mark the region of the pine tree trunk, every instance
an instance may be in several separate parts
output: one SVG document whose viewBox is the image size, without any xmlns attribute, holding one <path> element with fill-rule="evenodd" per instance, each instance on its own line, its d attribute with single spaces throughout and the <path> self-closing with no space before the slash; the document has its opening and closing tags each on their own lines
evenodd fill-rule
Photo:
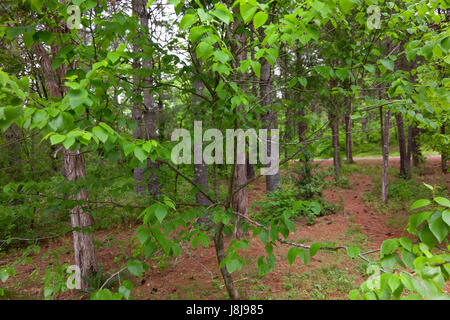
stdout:
<svg viewBox="0 0 450 320">
<path fill-rule="evenodd" d="M 354 163 L 353 157 L 352 146 L 352 136 L 351 132 L 352 124 L 351 116 L 352 115 L 348 114 L 346 115 L 345 116 L 345 121 L 346 141 L 346 154 L 347 162 L 350 163 Z"/>
<path fill-rule="evenodd" d="M 332 137 L 333 159 L 333 166 L 335 179 L 339 179 L 339 170 L 340 166 L 339 155 L 339 125 L 337 115 L 330 113 L 329 115 L 329 119 L 331 123 Z"/>
<path fill-rule="evenodd" d="M 89 213 L 84 210 L 88 203 L 88 190 L 81 190 L 79 193 L 70 195 L 72 199 L 82 202 L 83 205 L 78 205 L 70 211 L 72 228 L 78 228 L 73 231 L 74 243 L 75 263 L 80 269 L 82 277 L 88 277 L 88 276 L 97 271 L 98 267 L 96 257 L 92 232 L 88 232 L 93 224 L 93 219 Z M 43 73 L 46 80 L 46 86 L 48 91 L 52 97 L 61 99 L 66 92 L 60 85 L 57 74 L 53 71 L 50 58 L 42 44 L 35 44 L 34 49 L 40 58 L 40 62 Z M 78 150 L 73 151 L 69 150 L 64 150 L 63 155 L 63 160 L 64 176 L 70 181 L 76 181 L 80 178 L 86 178 L 86 173 L 84 155 Z M 81 289 L 87 289 L 88 285 L 83 278 L 81 280 Z"/>
<path fill-rule="evenodd" d="M 388 199 L 388 176 L 389 154 L 389 140 L 390 122 L 391 112 L 389 109 L 384 112 L 384 126 L 383 123 L 383 114 L 382 107 L 380 107 L 380 119 L 381 129 L 382 151 L 382 199 L 383 203 L 386 203 Z"/>
<path fill-rule="evenodd" d="M 396 113 L 395 116 L 397 127 L 397 133 L 399 145 L 400 159 L 400 173 L 399 171 L 400 176 L 404 178 L 409 179 L 410 175 L 409 172 L 410 170 L 409 165 L 407 160 L 406 145 L 406 141 L 404 129 L 404 124 L 402 115 L 400 113 Z"/>
<path fill-rule="evenodd" d="M 204 162 L 203 158 L 202 153 L 203 142 L 201 138 L 203 136 L 200 128 L 200 141 L 194 141 L 194 180 L 196 184 L 202 187 L 205 192 L 209 193 L 208 175 L 208 171 L 207 166 Z M 199 108 L 199 104 L 200 102 L 198 97 L 194 95 L 193 102 L 193 113 L 194 121 L 201 121 L 201 111 Z M 203 206 L 207 206 L 211 204 L 209 200 L 200 192 L 196 192 L 196 204 Z M 200 79 L 196 79 L 194 82 L 194 88 L 197 94 L 201 94 L 202 88 L 202 83 Z M 201 163 L 196 163 L 195 158 L 200 158 Z M 206 222 L 210 219 L 206 218 L 201 221 Z"/>
<path fill-rule="evenodd" d="M 232 200 L 232 208 L 236 215 L 236 224 L 234 236 L 238 239 L 248 236 L 243 231 L 240 225 L 241 220 L 248 216 L 248 188 L 244 187 L 233 195 Z M 235 144 L 235 159 L 233 183 L 232 189 L 235 190 L 240 186 L 247 182 L 247 164 L 237 164 L 236 161 L 238 159 L 237 148 L 237 144 Z M 236 33 L 240 23 L 235 23 L 234 28 L 235 36 L 238 46 L 237 50 L 244 48 L 246 45 L 246 35 L 243 31 L 240 35 Z M 246 50 L 240 50 L 240 52 L 236 57 L 237 63 L 246 59 Z M 234 111 L 237 113 L 242 111 L 242 106 L 237 106 Z M 244 92 L 247 90 L 243 81 L 240 86 Z M 236 116 L 235 125 L 235 129 L 239 128 L 239 122 Z M 241 74 L 241 80 L 248 80 L 244 74 Z M 245 150 L 241 151 L 245 153 Z"/>
<path fill-rule="evenodd" d="M 142 80 L 136 77 L 134 80 L 134 84 L 137 91 L 135 95 L 139 96 L 143 93 L 143 103 L 138 100 L 134 102 L 132 114 L 134 120 L 139 124 L 133 133 L 133 138 L 147 140 L 158 140 L 157 130 L 158 108 L 154 101 L 153 94 L 148 92 L 148 89 L 142 90 L 140 87 L 141 80 L 146 88 L 152 86 L 152 80 L 148 77 Z M 147 159 L 147 169 L 149 178 L 145 182 L 145 170 L 141 168 L 135 168 L 133 173 L 135 182 L 135 193 L 145 194 L 146 184 L 148 194 L 154 199 L 161 193 L 159 179 L 159 163 Z M 146 9 L 146 0 L 132 0 L 132 13 L 138 17 L 140 25 L 144 28 L 148 28 L 149 24 L 149 15 Z M 133 61 L 133 68 L 137 69 L 141 67 L 151 70 L 153 69 L 153 59 L 147 59 L 141 62 L 139 61 Z M 136 53 L 142 50 L 136 43 L 132 48 Z"/>
<path fill-rule="evenodd" d="M 81 190 L 80 192 L 71 195 L 71 199 L 82 202 L 82 204 L 76 206 L 70 211 L 72 227 L 77 230 L 73 231 L 74 243 L 74 253 L 76 265 L 80 268 L 81 274 L 81 289 L 88 289 L 88 283 L 84 280 L 91 276 L 97 271 L 98 267 L 95 252 L 94 242 L 92 234 L 93 219 L 89 213 L 83 209 L 88 206 L 88 190 Z M 84 155 L 77 151 L 64 150 L 64 161 L 65 169 L 67 174 L 66 178 L 70 181 L 76 181 L 81 178 L 86 178 L 85 164 Z"/>
<path fill-rule="evenodd" d="M 421 160 L 421 154 L 420 147 L 418 141 L 418 139 L 420 134 L 420 130 L 414 123 L 411 128 L 411 143 L 410 141 L 412 160 L 412 165 L 417 168 L 420 164 Z"/>
<path fill-rule="evenodd" d="M 449 158 L 449 156 L 444 150 L 441 154 L 441 167 L 442 173 L 446 174 L 447 172 L 447 162 Z M 446 129 L 445 124 L 443 124 L 440 129 L 440 133 L 444 135 L 445 135 Z"/>
<path fill-rule="evenodd" d="M 264 117 L 263 116 L 264 128 L 268 128 L 267 143 L 267 155 L 270 159 L 271 145 L 271 135 L 272 129 L 276 129 L 276 116 L 272 108 L 272 98 L 273 96 L 271 92 L 272 88 L 271 69 L 270 65 L 266 59 L 261 59 L 260 94 L 261 106 L 268 106 L 268 110 Z M 280 188 L 280 177 L 278 169 L 273 175 L 266 175 L 266 192 L 271 192 L 276 190 Z M 271 164 L 267 165 L 271 167 Z"/>
</svg>

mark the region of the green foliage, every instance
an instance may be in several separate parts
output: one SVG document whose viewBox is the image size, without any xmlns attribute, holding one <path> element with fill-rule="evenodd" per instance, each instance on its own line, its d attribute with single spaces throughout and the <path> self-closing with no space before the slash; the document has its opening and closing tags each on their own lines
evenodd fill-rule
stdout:
<svg viewBox="0 0 450 320">
<path fill-rule="evenodd" d="M 411 206 L 411 210 L 424 209 L 428 210 L 414 213 L 410 217 L 407 231 L 412 235 L 418 237 L 418 241 L 416 242 L 407 237 L 386 240 L 382 243 L 379 262 L 370 264 L 366 272 L 370 275 L 368 280 L 361 285 L 360 290 L 352 290 L 349 294 L 351 299 L 379 300 L 394 299 L 450 299 L 444 288 L 450 277 L 450 256 L 442 246 L 447 246 L 447 250 L 450 249 L 448 245 L 448 236 L 450 229 L 449 218 L 450 201 L 446 198 L 435 196 L 432 200 L 424 199 L 418 200 Z"/>
</svg>

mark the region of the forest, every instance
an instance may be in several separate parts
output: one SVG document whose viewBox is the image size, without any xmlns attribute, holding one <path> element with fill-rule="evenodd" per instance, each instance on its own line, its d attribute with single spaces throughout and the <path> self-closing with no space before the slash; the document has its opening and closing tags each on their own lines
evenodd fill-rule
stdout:
<svg viewBox="0 0 450 320">
<path fill-rule="evenodd" d="M 0 0 L 0 300 L 450 300 L 450 181 L 447 168 L 450 157 L 450 2 L 443 0 Z M 241 309 L 251 315 L 258 309 Z"/>
</svg>

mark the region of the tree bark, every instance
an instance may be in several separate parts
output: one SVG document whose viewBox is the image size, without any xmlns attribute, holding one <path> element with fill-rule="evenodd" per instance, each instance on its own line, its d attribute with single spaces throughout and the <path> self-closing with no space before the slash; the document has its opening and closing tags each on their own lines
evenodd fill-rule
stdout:
<svg viewBox="0 0 450 320">
<path fill-rule="evenodd" d="M 216 230 L 214 238 L 215 247 L 217 259 L 219 266 L 226 257 L 226 252 L 224 247 L 223 234 L 223 227 L 224 227 L 223 223 L 219 223 L 216 227 Z M 229 295 L 232 300 L 240 300 L 240 295 L 234 285 L 233 279 L 231 275 L 224 265 L 220 270 L 224 280 L 225 286 Z"/>
<path fill-rule="evenodd" d="M 144 89 L 143 96 L 143 104 L 139 100 L 134 102 L 132 115 L 134 120 L 138 122 L 138 126 L 133 134 L 133 138 L 147 140 L 158 140 L 157 130 L 158 106 L 155 104 L 153 94 Z M 147 181 L 147 192 L 154 199 L 161 193 L 159 179 L 159 163 L 151 161 L 151 159 L 147 159 L 147 169 L 149 177 Z M 149 15 L 146 9 L 147 0 L 132 0 L 132 13 L 138 17 L 140 24 L 143 28 L 148 29 L 149 23 Z M 141 168 L 134 168 L 135 192 L 145 194 L 145 171 Z M 149 70 L 153 69 L 153 59 L 147 57 L 142 62 L 134 61 L 132 66 L 136 69 L 142 67 Z M 134 82 L 137 89 L 137 95 L 141 95 L 142 91 L 140 88 L 141 79 L 136 76 Z M 153 80 L 147 77 L 143 80 L 145 87 L 150 87 Z M 136 52 L 142 51 L 135 43 L 133 50 Z"/>
<path fill-rule="evenodd" d="M 339 155 L 339 125 L 337 115 L 335 112 L 331 112 L 330 114 L 329 112 L 329 119 L 331 123 L 332 136 L 333 158 L 333 164 L 335 180 L 339 178 L 339 170 L 340 166 Z"/>
<path fill-rule="evenodd" d="M 353 157 L 352 146 L 352 138 L 351 129 L 352 125 L 351 114 L 346 114 L 345 117 L 345 122 L 346 142 L 346 154 L 347 162 L 350 163 L 354 163 Z"/>
<path fill-rule="evenodd" d="M 74 248 L 75 264 L 80 268 L 81 274 L 81 289 L 88 289 L 88 284 L 84 279 L 91 277 L 97 271 L 98 267 L 92 233 L 93 219 L 89 213 L 83 209 L 87 207 L 88 197 L 88 191 L 85 189 L 70 197 L 76 201 L 80 201 L 85 204 L 75 206 L 70 212 L 72 228 L 74 228 L 73 234 L 74 240 Z M 84 157 L 77 149 L 76 151 L 64 150 L 64 162 L 67 176 L 65 177 L 70 181 L 75 181 L 86 178 L 85 164 Z"/>
<path fill-rule="evenodd" d="M 237 213 L 236 218 L 236 224 L 234 236 L 238 239 L 248 236 L 243 231 L 240 223 L 243 219 L 242 216 L 248 216 L 248 188 L 244 187 L 233 195 L 232 200 L 232 208 L 235 213 Z M 247 182 L 247 168 L 246 164 L 241 164 L 235 163 L 238 157 L 237 148 L 235 148 L 235 158 L 233 184 L 232 190 L 234 190 Z M 239 27 L 239 23 L 235 23 L 234 28 L 235 37 L 237 41 L 238 50 L 242 48 L 236 58 L 237 63 L 246 59 L 246 51 L 243 49 L 246 44 L 246 35 L 243 31 L 241 34 L 237 34 L 237 30 Z M 235 113 L 242 111 L 242 105 L 235 108 Z M 239 128 L 239 122 L 236 116 L 235 124 L 235 128 Z M 246 90 L 244 82 L 241 83 L 241 89 L 245 92 Z M 240 74 L 242 80 L 246 80 L 246 76 L 244 74 Z M 237 147 L 237 144 L 234 145 Z"/>
<path fill-rule="evenodd" d="M 271 141 L 271 135 L 272 129 L 276 129 L 276 116 L 272 108 L 273 98 L 272 90 L 271 67 L 266 59 L 261 59 L 260 95 L 261 105 L 265 106 L 269 109 L 263 118 L 264 128 L 268 128 L 267 145 L 267 155 L 270 159 Z M 280 188 L 280 178 L 279 169 L 272 175 L 266 175 L 266 193 L 274 191 Z"/>
<path fill-rule="evenodd" d="M 79 229 L 74 231 L 73 230 L 75 263 L 80 269 L 82 277 L 86 277 L 97 271 L 98 267 L 96 257 L 92 232 L 87 232 L 93 223 L 93 219 L 89 213 L 84 210 L 83 206 L 78 205 L 70 211 L 72 227 Z M 62 88 L 59 82 L 57 74 L 53 71 L 50 58 L 42 44 L 35 44 L 34 48 L 40 59 L 40 63 L 46 83 L 47 90 L 51 96 L 58 99 L 62 99 L 66 90 Z M 64 174 L 69 181 L 76 181 L 80 178 L 86 178 L 86 173 L 84 155 L 78 151 L 64 150 L 63 154 Z M 72 199 L 86 203 L 88 202 L 88 190 L 81 190 L 79 193 L 70 195 Z M 88 289 L 88 283 L 82 278 L 81 281 L 81 289 Z M 57 50 L 52 47 L 52 51 Z"/>
<path fill-rule="evenodd" d="M 391 112 L 388 108 L 384 113 L 384 125 L 383 122 L 383 114 L 382 107 L 380 107 L 380 121 L 381 129 L 382 151 L 382 199 L 383 203 L 386 203 L 388 199 L 388 176 L 389 154 L 389 140 L 390 122 Z"/>
<path fill-rule="evenodd" d="M 447 172 L 447 163 L 449 156 L 445 151 L 442 151 L 441 154 L 441 167 L 442 173 L 446 174 Z M 440 133 L 444 135 L 445 135 L 446 129 L 445 124 L 443 124 L 440 129 Z"/>
<path fill-rule="evenodd" d="M 205 192 L 209 192 L 208 176 L 208 172 L 207 165 L 204 163 L 202 154 L 203 144 L 203 140 L 199 141 L 194 141 L 194 153 L 198 156 L 194 155 L 194 161 L 197 157 L 201 157 L 201 163 L 194 163 L 194 179 L 195 183 L 203 188 Z M 201 111 L 199 108 L 200 101 L 198 96 L 194 96 L 193 101 L 193 113 L 194 121 L 201 120 Z M 207 206 L 211 204 L 211 203 L 202 193 L 198 192 L 196 194 L 196 204 L 203 206 Z M 198 78 L 194 80 L 194 88 L 197 94 L 201 94 L 202 88 L 202 81 Z M 208 218 L 207 219 L 203 222 L 207 222 Z"/>
<path fill-rule="evenodd" d="M 412 164 L 414 167 L 418 167 L 421 161 L 421 156 L 420 147 L 418 141 L 418 140 L 420 133 L 420 129 L 414 124 L 412 124 L 408 132 L 409 136 L 408 138 L 409 140 L 409 144 L 410 150 L 409 152 L 412 157 Z"/>
<path fill-rule="evenodd" d="M 397 133 L 399 146 L 400 160 L 400 170 L 399 175 L 405 179 L 409 179 L 410 175 L 410 170 L 408 160 L 407 162 L 406 141 L 404 129 L 404 124 L 402 115 L 400 113 L 396 113 L 395 116 L 397 127 Z"/>
</svg>

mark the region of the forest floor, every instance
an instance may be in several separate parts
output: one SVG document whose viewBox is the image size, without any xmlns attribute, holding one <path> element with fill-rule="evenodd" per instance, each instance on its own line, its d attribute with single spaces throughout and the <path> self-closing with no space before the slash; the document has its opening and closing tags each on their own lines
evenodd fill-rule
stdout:
<svg viewBox="0 0 450 320">
<path fill-rule="evenodd" d="M 399 163 L 398 159 L 391 159 L 389 171 L 393 198 L 388 205 L 383 205 L 378 199 L 376 190 L 381 174 L 380 159 L 356 160 L 355 164 L 343 166 L 341 173 L 348 180 L 344 187 L 335 187 L 324 191 L 324 197 L 328 202 L 336 204 L 340 209 L 334 214 L 316 218 L 314 225 L 308 225 L 304 218 L 295 222 L 297 233 L 289 235 L 292 242 L 307 244 L 325 241 L 333 245 L 358 245 L 364 250 L 378 249 L 384 239 L 406 236 L 405 230 L 409 215 L 407 208 L 422 195 L 429 197 L 427 189 L 422 187 L 422 182 L 434 185 L 441 185 L 450 191 L 450 182 L 448 176 L 443 176 L 440 171 L 440 157 L 431 157 L 414 175 L 414 180 L 405 184 L 396 175 Z M 348 292 L 357 287 L 365 280 L 363 260 L 349 258 L 344 251 L 329 252 L 322 251 L 312 258 L 306 267 L 298 258 L 291 266 L 287 260 L 288 246 L 281 245 L 274 250 L 277 260 L 275 271 L 263 276 L 258 275 L 256 260 L 265 253 L 264 247 L 258 237 L 250 239 L 249 250 L 240 252 L 245 262 L 243 269 L 232 274 L 236 285 L 244 299 L 348 299 Z M 150 267 L 141 280 L 123 273 L 121 279 L 128 279 L 134 283 L 135 288 L 131 294 L 131 299 L 227 299 L 227 294 L 220 275 L 213 245 L 207 248 L 188 249 L 186 244 L 179 258 L 161 264 L 159 260 L 147 261 Z M 57 240 L 42 243 L 41 253 L 34 254 L 32 262 L 16 268 L 17 275 L 2 285 L 10 292 L 10 299 L 43 299 L 42 278 L 45 270 L 50 264 L 73 263 L 71 236 L 67 235 Z M 98 261 L 109 272 L 116 272 L 133 249 L 129 242 L 137 226 L 129 226 L 118 230 L 100 230 L 95 233 Z M 264 179 L 260 179 L 249 190 L 250 204 L 264 196 L 265 186 Z M 69 290 L 57 295 L 54 299 L 85 299 L 89 296 L 74 290 Z M 47 252 L 58 252 L 58 259 L 46 258 L 41 256 Z M 330 160 L 318 160 L 319 165 L 325 167 L 332 165 Z M 375 252 L 373 259 L 378 257 Z"/>
</svg>

